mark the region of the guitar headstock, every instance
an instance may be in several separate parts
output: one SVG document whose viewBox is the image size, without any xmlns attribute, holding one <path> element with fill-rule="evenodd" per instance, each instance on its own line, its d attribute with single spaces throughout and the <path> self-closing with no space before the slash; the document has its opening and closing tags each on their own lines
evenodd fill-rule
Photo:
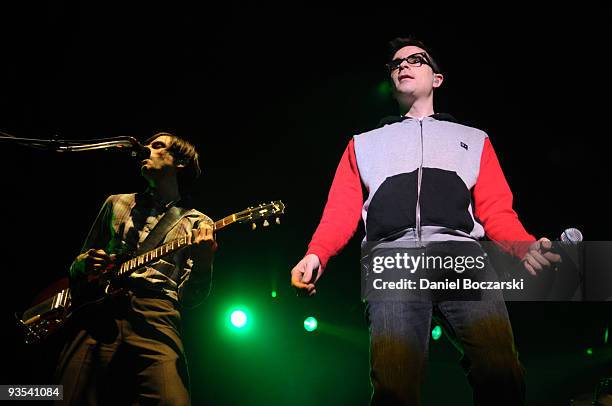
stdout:
<svg viewBox="0 0 612 406">
<path fill-rule="evenodd" d="M 268 219 L 272 219 L 276 224 L 280 224 L 280 216 L 284 213 L 285 205 L 279 200 L 263 204 L 257 206 L 248 208 L 235 214 L 236 218 L 236 222 L 243 223 L 251 223 L 252 230 L 256 228 L 259 221 L 265 227 L 269 226 L 271 223 Z"/>
</svg>

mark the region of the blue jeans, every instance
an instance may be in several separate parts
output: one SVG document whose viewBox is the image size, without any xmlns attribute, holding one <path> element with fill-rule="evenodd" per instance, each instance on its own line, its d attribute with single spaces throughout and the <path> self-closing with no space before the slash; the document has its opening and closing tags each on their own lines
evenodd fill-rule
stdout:
<svg viewBox="0 0 612 406">
<path fill-rule="evenodd" d="M 380 301 L 368 303 L 366 311 L 370 332 L 371 378 L 373 389 L 371 405 L 405 405 L 416 406 L 420 404 L 421 388 L 424 380 L 432 318 L 441 324 L 455 345 L 462 353 L 461 365 L 465 371 L 473 391 L 474 404 L 478 406 L 523 405 L 525 396 L 524 373 L 515 350 L 514 341 L 505 303 L 501 301 L 455 301 L 437 302 Z"/>
</svg>

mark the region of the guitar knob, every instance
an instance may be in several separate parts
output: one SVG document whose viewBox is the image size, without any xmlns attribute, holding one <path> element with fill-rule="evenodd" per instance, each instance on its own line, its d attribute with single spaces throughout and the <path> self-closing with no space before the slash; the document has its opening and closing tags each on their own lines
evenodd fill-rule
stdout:
<svg viewBox="0 0 612 406">
<path fill-rule="evenodd" d="M 258 227 L 257 226 L 256 223 L 251 223 L 251 229 L 254 230 Z"/>
<path fill-rule="evenodd" d="M 280 224 L 281 222 L 279 217 L 278 216 L 275 220 L 276 224 Z"/>
<path fill-rule="evenodd" d="M 269 226 L 270 223 L 269 223 L 267 219 L 265 221 L 264 219 L 263 226 L 265 227 Z"/>
</svg>

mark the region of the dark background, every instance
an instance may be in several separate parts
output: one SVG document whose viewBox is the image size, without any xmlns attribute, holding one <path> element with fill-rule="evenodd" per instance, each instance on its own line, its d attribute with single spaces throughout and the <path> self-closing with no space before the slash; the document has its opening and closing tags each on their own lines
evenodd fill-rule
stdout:
<svg viewBox="0 0 612 406">
<path fill-rule="evenodd" d="M 413 34 L 432 46 L 447 76 L 436 96 L 436 111 L 450 112 L 460 121 L 489 133 L 515 197 L 515 208 L 531 234 L 555 238 L 567 227 L 581 228 L 587 240 L 607 240 L 610 221 L 607 188 L 609 181 L 606 116 L 609 104 L 606 57 L 608 36 L 601 11 L 590 6 L 538 10 L 528 5 L 499 8 L 428 8 L 347 9 L 226 5 L 202 6 L 139 3 L 55 1 L 1 8 L 0 15 L 0 130 L 19 137 L 85 139 L 128 135 L 143 139 L 162 129 L 194 140 L 200 150 L 205 171 L 195 195 L 196 208 L 216 219 L 259 202 L 282 199 L 288 207 L 281 226 L 254 233 L 242 226 L 220 232 L 213 293 L 202 307 L 185 315 L 185 339 L 189 354 L 194 404 L 366 404 L 368 399 L 368 335 L 359 294 L 358 260 L 360 233 L 339 256 L 331 261 L 314 300 L 298 300 L 289 286 L 289 270 L 301 258 L 320 216 L 337 162 L 351 136 L 376 127 L 381 117 L 398 112 L 385 87 L 386 44 L 392 37 Z M 104 199 L 108 194 L 133 192 L 143 187 L 135 162 L 121 153 L 99 152 L 64 155 L 0 143 L 0 211 L 3 225 L 2 378 L 2 384 L 49 383 L 55 348 L 31 349 L 21 344 L 18 330 L 12 326 L 12 311 L 27 308 L 38 291 L 65 274 Z M 611 374 L 611 345 L 604 345 L 604 331 L 610 322 L 611 305 L 602 303 L 508 303 L 518 348 L 527 370 L 529 405 L 567 404 L 568 397 L 593 390 L 599 378 Z M 445 339 L 432 343 L 425 397 L 426 404 L 469 404 L 469 387 L 458 365 L 459 356 Z M 229 307 L 248 306 L 253 321 L 250 333 L 235 335 L 223 325 Z M 301 324 L 307 315 L 315 315 L 322 325 L 316 333 L 306 334 Z"/>
</svg>

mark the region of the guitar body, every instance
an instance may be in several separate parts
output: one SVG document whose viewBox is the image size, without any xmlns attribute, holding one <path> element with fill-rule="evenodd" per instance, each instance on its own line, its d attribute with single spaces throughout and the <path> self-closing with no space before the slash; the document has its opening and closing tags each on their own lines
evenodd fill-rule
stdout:
<svg viewBox="0 0 612 406">
<path fill-rule="evenodd" d="M 28 344 L 37 343 L 43 341 L 62 327 L 65 323 L 68 317 L 68 308 L 70 305 L 70 298 L 68 284 L 68 278 L 64 278 L 49 286 L 38 295 L 34 301 L 32 306 L 20 314 L 16 314 L 17 322 L 22 327 L 24 334 L 24 341 Z"/>
<path fill-rule="evenodd" d="M 69 284 L 68 278 L 62 278 L 45 289 L 36 298 L 33 305 L 21 314 L 16 316 L 18 323 L 23 329 L 25 343 L 34 344 L 42 342 L 68 324 L 87 314 L 88 310 L 92 310 L 98 305 L 104 302 L 109 295 L 118 295 L 125 291 L 121 289 L 114 289 L 107 294 L 105 290 L 99 287 L 88 294 L 86 298 L 74 299 Z"/>
</svg>

